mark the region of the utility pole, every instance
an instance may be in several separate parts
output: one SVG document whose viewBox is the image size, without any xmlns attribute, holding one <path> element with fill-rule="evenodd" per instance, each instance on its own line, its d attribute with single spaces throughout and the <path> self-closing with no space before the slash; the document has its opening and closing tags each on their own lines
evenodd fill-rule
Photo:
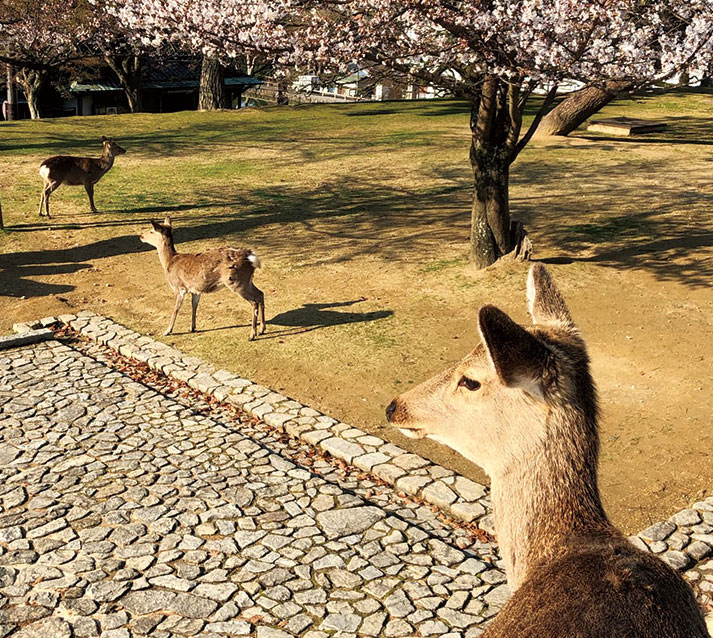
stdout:
<svg viewBox="0 0 713 638">
<path fill-rule="evenodd" d="M 7 96 L 5 116 L 6 120 L 13 120 L 15 117 L 15 107 L 16 101 L 15 101 L 14 78 L 14 70 L 12 65 L 8 63 L 6 66 L 7 74 Z"/>
</svg>

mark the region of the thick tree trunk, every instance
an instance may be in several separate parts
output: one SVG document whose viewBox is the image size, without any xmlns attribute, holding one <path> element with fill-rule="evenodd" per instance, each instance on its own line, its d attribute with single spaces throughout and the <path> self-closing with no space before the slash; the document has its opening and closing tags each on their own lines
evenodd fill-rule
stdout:
<svg viewBox="0 0 713 638">
<path fill-rule="evenodd" d="M 474 175 L 474 189 L 471 222 L 471 262 L 479 268 L 487 267 L 512 250 L 510 228 L 509 193 L 509 166 L 507 162 L 490 157 L 481 157 L 473 163 Z"/>
<path fill-rule="evenodd" d="M 517 259 L 528 260 L 532 251 L 532 245 L 522 224 L 511 220 L 509 205 L 509 167 L 529 141 L 540 123 L 542 116 L 555 98 L 557 86 L 551 87 L 526 133 L 521 138 L 522 117 L 530 92 L 530 87 L 523 87 L 524 76 L 518 81 L 506 81 L 496 76 L 486 76 L 482 80 L 477 93 L 472 97 L 470 126 L 471 130 L 471 142 L 470 157 L 474 178 L 474 190 L 471 220 L 470 255 L 472 263 L 479 268 L 487 267 L 503 256 L 514 250 Z"/>
<path fill-rule="evenodd" d="M 477 103 L 472 104 L 471 117 L 471 140 L 470 159 L 474 177 L 473 205 L 471 216 L 470 255 L 472 263 L 479 268 L 487 267 L 511 250 L 510 242 L 509 185 L 509 168 L 512 152 L 512 135 L 517 139 L 521 122 L 513 121 L 508 103 L 508 88 L 496 78 L 492 77 L 484 80 Z"/>
<path fill-rule="evenodd" d="M 46 78 L 46 72 L 22 67 L 16 76 L 16 80 L 23 88 L 27 101 L 30 112 L 31 119 L 41 119 L 41 112 L 40 108 L 39 95 Z"/>
<path fill-rule="evenodd" d="M 119 81 L 126 96 L 130 112 L 135 113 L 141 111 L 141 65 L 140 58 L 136 55 L 109 55 L 105 56 L 105 61 L 115 74 Z"/>
<path fill-rule="evenodd" d="M 199 110 L 215 110 L 224 108 L 228 108 L 228 103 L 224 79 L 224 70 L 218 59 L 212 56 L 204 55 L 202 62 L 198 106 Z"/>
<path fill-rule="evenodd" d="M 604 89 L 596 86 L 588 86 L 568 96 L 543 118 L 538 129 L 538 135 L 565 136 L 574 131 L 589 118 L 613 100 L 620 93 L 628 89 L 627 84 L 611 82 L 607 84 Z"/>
</svg>

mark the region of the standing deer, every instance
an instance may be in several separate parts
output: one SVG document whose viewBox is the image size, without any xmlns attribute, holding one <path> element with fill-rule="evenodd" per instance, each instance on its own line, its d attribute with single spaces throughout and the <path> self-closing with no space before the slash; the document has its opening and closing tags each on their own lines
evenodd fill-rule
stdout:
<svg viewBox="0 0 713 638">
<path fill-rule="evenodd" d="M 230 248 L 222 248 L 198 254 L 180 254 L 176 252 L 173 240 L 171 217 L 166 217 L 162 223 L 152 221 L 152 229 L 140 234 L 140 240 L 157 248 L 159 259 L 168 282 L 175 294 L 175 308 L 166 335 L 171 333 L 185 295 L 190 292 L 192 296 L 192 308 L 191 333 L 196 331 L 196 312 L 201 293 L 213 292 L 225 286 L 251 303 L 253 310 L 250 340 L 254 340 L 258 334 L 262 335 L 265 331 L 264 302 L 264 293 L 255 286 L 252 280 L 254 271 L 261 266 L 258 257 L 250 250 Z M 260 332 L 257 332 L 258 315 L 260 322 Z"/>
<path fill-rule="evenodd" d="M 39 216 L 43 216 L 43 207 L 44 205 L 46 217 L 50 218 L 49 202 L 50 194 L 62 184 L 73 185 L 84 185 L 90 202 L 91 212 L 98 213 L 94 201 L 94 186 L 112 167 L 116 156 L 126 153 L 125 149 L 120 146 L 110 138 L 102 136 L 103 149 L 99 159 L 69 156 L 53 156 L 44 161 L 40 166 L 39 173 L 44 182 L 39 209 Z"/>
<path fill-rule="evenodd" d="M 529 272 L 527 297 L 534 326 L 526 330 L 493 305 L 481 308 L 478 319 L 481 344 L 456 365 L 395 399 L 386 409 L 389 422 L 411 438 L 430 438 L 445 444 L 484 468 L 491 478 L 492 500 L 498 541 L 512 595 L 482 638 L 703 638 L 709 636 L 692 590 L 674 570 L 655 556 L 635 548 L 609 520 L 603 508 L 597 482 L 598 448 L 598 406 L 585 343 L 574 323 L 560 293 L 544 267 L 536 263 Z"/>
</svg>

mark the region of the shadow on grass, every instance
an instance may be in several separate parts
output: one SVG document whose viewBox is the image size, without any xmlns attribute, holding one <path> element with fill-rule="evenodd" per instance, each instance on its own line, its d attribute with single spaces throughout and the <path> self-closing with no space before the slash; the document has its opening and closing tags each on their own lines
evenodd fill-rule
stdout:
<svg viewBox="0 0 713 638">
<path fill-rule="evenodd" d="M 301 307 L 278 314 L 271 319 L 267 320 L 268 330 L 264 335 L 258 336 L 258 340 L 298 335 L 331 326 L 370 322 L 393 316 L 393 311 L 385 310 L 366 312 L 344 312 L 331 309 L 345 307 L 360 303 L 367 299 L 363 298 L 342 302 L 314 303 L 305 304 Z M 251 324 L 243 323 L 204 329 L 197 329 L 196 333 L 218 332 L 240 328 L 249 328 Z M 190 332 L 180 332 L 174 331 L 173 335 L 190 334 Z M 275 326 L 283 327 L 275 330 Z"/>
<path fill-rule="evenodd" d="M 17 252 L 0 255 L 0 296 L 15 297 L 35 297 L 68 292 L 76 287 L 68 284 L 53 284 L 34 280 L 28 277 L 69 274 L 92 267 L 90 261 L 106 257 L 149 250 L 145 244 L 141 244 L 136 235 L 116 237 L 66 249 Z"/>
<path fill-rule="evenodd" d="M 331 136 L 300 121 L 253 123 L 247 127 L 238 120 L 207 122 L 193 121 L 190 127 L 163 128 L 159 133 L 152 129 L 144 132 L 130 131 L 114 137 L 127 151 L 127 156 L 158 158 L 189 156 L 204 153 L 213 153 L 238 147 L 259 149 L 261 153 L 284 153 L 288 144 L 290 152 L 308 160 L 315 156 L 332 159 L 382 149 L 389 150 L 393 144 L 393 131 L 383 132 L 372 131 L 367 135 L 337 129 L 336 134 Z M 42 154 L 46 157 L 61 155 L 98 158 L 101 153 L 100 135 L 88 134 L 81 136 L 67 129 L 67 133 L 43 132 L 34 137 L 41 141 L 7 140 L 0 142 L 0 152 L 27 155 Z M 445 133 L 417 129 L 412 122 L 404 124 L 400 145 L 419 147 L 441 139 Z M 286 165 L 296 160 L 288 153 L 280 163 L 272 157 L 272 163 Z M 119 157 L 113 170 L 121 167 L 123 160 Z M 364 115 L 388 114 L 379 110 Z M 357 116 L 363 113 L 355 112 L 346 115 Z"/>
<path fill-rule="evenodd" d="M 291 328 L 310 328 L 368 322 L 387 318 L 393 316 L 393 310 L 384 310 L 368 312 L 344 312 L 331 309 L 349 306 L 365 301 L 365 297 L 351 301 L 327 303 L 311 303 L 305 304 L 301 307 L 278 314 L 269 321 L 269 325 L 276 325 Z"/>
<path fill-rule="evenodd" d="M 635 269 L 650 272 L 660 280 L 676 282 L 693 288 L 710 287 L 713 283 L 713 219 L 708 213 L 713 203 L 713 193 L 688 180 L 688 166 L 644 155 L 631 157 L 610 165 L 603 171 L 595 161 L 587 166 L 579 164 L 574 168 L 567 163 L 552 161 L 525 161 L 519 165 L 516 181 L 535 186 L 523 195 L 512 199 L 514 213 L 532 233 L 535 241 L 544 239 L 545 244 L 558 248 L 543 261 L 550 263 L 588 262 L 619 269 Z M 547 192 L 546 183 L 559 184 L 560 192 L 555 199 Z M 563 189 L 562 185 L 574 174 L 579 188 Z"/>
<path fill-rule="evenodd" d="M 681 145 L 713 145 L 713 130 L 710 119 L 690 116 L 672 116 L 668 115 L 659 119 L 667 125 L 666 130 L 655 133 L 630 136 L 608 136 L 604 134 L 580 133 L 576 134 L 576 138 L 588 140 L 594 142 L 604 142 L 628 144 L 641 144 L 664 145 L 668 144 Z M 595 115 L 591 121 L 598 119 Z"/>
<path fill-rule="evenodd" d="M 406 189 L 375 176 L 343 175 L 305 189 L 282 184 L 231 193 L 217 187 L 206 189 L 193 201 L 172 206 L 163 201 L 153 204 L 149 201 L 115 214 L 115 218 L 62 223 L 28 224 L 7 229 L 38 232 L 49 228 L 116 228 L 150 222 L 147 215 L 173 215 L 178 251 L 195 252 L 180 245 L 184 242 L 210 242 L 210 247 L 227 244 L 253 247 L 267 265 L 272 259 L 300 268 L 370 257 L 381 260 L 398 260 L 417 266 L 437 260 L 444 246 L 466 246 L 469 234 L 472 179 L 465 165 L 462 170 L 433 168 L 428 181 Z M 651 272 L 658 278 L 697 287 L 713 285 L 713 220 L 705 213 L 713 204 L 713 193 L 687 184 L 687 167 L 673 164 L 665 158 L 643 159 L 625 154 L 616 162 L 607 155 L 606 167 L 576 156 L 579 150 L 566 149 L 575 159 L 564 162 L 560 154 L 524 154 L 513 169 L 512 214 L 528 228 L 535 244 L 557 247 L 545 258 L 591 262 L 615 268 L 635 268 Z M 122 235 L 66 249 L 26 251 L 0 255 L 1 294 L 14 296 L 50 294 L 48 284 L 30 283 L 20 270 L 39 264 L 50 265 L 46 274 L 69 274 L 97 259 L 152 250 L 139 242 L 137 234 Z M 310 304 L 272 319 L 287 330 L 309 330 L 316 326 L 349 323 L 349 315 L 329 305 Z M 379 319 L 384 316 L 356 313 L 358 321 Z"/>
</svg>

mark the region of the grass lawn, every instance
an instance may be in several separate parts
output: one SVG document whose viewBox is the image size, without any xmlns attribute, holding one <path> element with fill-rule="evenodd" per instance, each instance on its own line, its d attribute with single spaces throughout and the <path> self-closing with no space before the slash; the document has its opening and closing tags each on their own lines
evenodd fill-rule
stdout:
<svg viewBox="0 0 713 638">
<path fill-rule="evenodd" d="M 198 312 L 198 333 L 189 334 L 190 302 L 184 305 L 175 334 L 163 340 L 478 478 L 481 472 L 438 444 L 407 441 L 383 427 L 383 410 L 392 397 L 463 356 L 477 341 L 475 318 L 479 305 L 493 303 L 525 322 L 525 265 L 506 262 L 477 273 L 466 265 L 471 182 L 468 161 L 468 108 L 457 101 L 344 105 L 318 105 L 213 113 L 148 114 L 0 123 L 0 187 L 6 230 L 0 233 L 0 331 L 8 332 L 13 322 L 87 308 L 111 316 L 137 330 L 159 336 L 167 326 L 174 303 L 155 254 L 136 237 L 151 219 L 172 215 L 178 250 L 194 252 L 222 245 L 253 247 L 264 264 L 255 281 L 266 293 L 268 333 L 256 342 L 248 342 L 249 304 L 225 291 L 203 297 Z M 513 215 L 526 223 L 539 258 L 549 263 L 588 342 L 602 399 L 602 490 L 612 517 L 628 530 L 639 529 L 708 494 L 713 486 L 711 356 L 713 352 L 713 188 L 713 94 L 679 93 L 615 102 L 601 114 L 663 119 L 670 124 L 667 132 L 634 139 L 616 139 L 582 132 L 570 139 L 532 142 L 513 167 L 511 185 Z M 114 136 L 128 151 L 95 189 L 100 214 L 91 214 L 83 188 L 62 186 L 51 196 L 53 220 L 37 218 L 41 181 L 36 171 L 41 161 L 54 154 L 99 155 L 101 135 Z"/>
</svg>

